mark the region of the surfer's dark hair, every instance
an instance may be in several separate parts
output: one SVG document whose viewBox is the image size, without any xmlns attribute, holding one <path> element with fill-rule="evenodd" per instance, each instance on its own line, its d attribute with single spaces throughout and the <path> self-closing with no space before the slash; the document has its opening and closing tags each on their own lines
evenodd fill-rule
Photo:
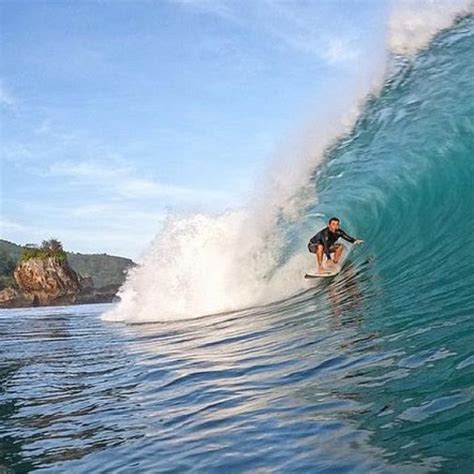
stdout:
<svg viewBox="0 0 474 474">
<path fill-rule="evenodd" d="M 331 217 L 328 222 L 329 222 L 329 224 L 334 221 L 340 222 L 340 219 L 336 217 Z"/>
</svg>

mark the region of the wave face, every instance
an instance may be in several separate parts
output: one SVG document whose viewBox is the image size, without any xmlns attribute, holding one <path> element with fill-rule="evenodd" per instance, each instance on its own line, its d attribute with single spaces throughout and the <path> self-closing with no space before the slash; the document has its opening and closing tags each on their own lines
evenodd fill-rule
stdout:
<svg viewBox="0 0 474 474">
<path fill-rule="evenodd" d="M 401 306 L 399 312 L 412 312 L 416 303 L 416 312 L 442 312 L 449 309 L 449 313 L 465 310 L 472 300 L 468 289 L 473 287 L 474 213 L 474 98 L 472 53 L 474 49 L 473 17 L 461 20 L 455 28 L 438 36 L 429 49 L 418 57 L 416 61 L 404 64 L 398 74 L 386 84 L 381 95 L 370 103 L 351 135 L 333 148 L 326 163 L 317 171 L 314 181 L 320 200 L 305 216 L 308 224 L 315 213 L 332 214 L 335 208 L 346 226 L 367 240 L 366 248 L 359 252 L 354 264 L 357 268 L 367 256 L 371 256 L 370 273 L 380 281 L 385 295 L 392 294 Z"/>
<path fill-rule="evenodd" d="M 351 133 L 341 139 L 321 156 L 315 153 L 313 166 L 300 166 L 307 174 L 295 191 L 284 187 L 287 172 L 284 168 L 273 180 L 273 192 L 246 208 L 216 217 L 201 215 L 183 218 L 171 218 L 145 258 L 145 263 L 132 273 L 121 292 L 122 303 L 104 318 L 113 320 L 144 321 L 185 319 L 264 304 L 285 299 L 309 288 L 300 275 L 314 262 L 306 250 L 306 241 L 333 214 L 340 216 L 346 229 L 367 241 L 365 248 L 357 253 L 352 262 L 357 266 L 369 255 L 373 256 L 371 272 L 394 277 L 393 285 L 406 283 L 418 300 L 431 297 L 427 287 L 432 278 L 433 291 L 449 288 L 458 289 L 469 282 L 469 253 L 472 249 L 472 170 L 473 98 L 472 17 L 466 17 L 454 28 L 437 36 L 430 48 L 411 61 L 398 57 L 398 72 L 385 82 L 383 89 L 367 103 Z"/>
</svg>

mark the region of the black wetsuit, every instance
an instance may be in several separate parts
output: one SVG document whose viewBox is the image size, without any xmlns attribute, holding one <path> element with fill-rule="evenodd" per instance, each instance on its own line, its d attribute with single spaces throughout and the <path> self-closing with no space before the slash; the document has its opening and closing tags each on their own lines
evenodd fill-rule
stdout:
<svg viewBox="0 0 474 474">
<path fill-rule="evenodd" d="M 322 244 L 324 248 L 324 252 L 329 260 L 331 259 L 330 256 L 331 251 L 335 251 L 333 247 L 336 241 L 341 238 L 351 243 L 355 243 L 356 239 L 350 236 L 341 229 L 339 229 L 335 232 L 333 232 L 327 227 L 326 227 L 313 236 L 310 240 L 308 244 L 308 250 L 312 253 L 316 253 L 317 248 L 318 244 Z"/>
</svg>

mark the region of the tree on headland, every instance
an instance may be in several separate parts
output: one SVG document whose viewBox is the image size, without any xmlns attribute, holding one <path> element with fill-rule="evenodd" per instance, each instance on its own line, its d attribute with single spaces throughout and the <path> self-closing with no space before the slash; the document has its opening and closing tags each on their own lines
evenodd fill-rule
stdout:
<svg viewBox="0 0 474 474">
<path fill-rule="evenodd" d="M 66 252 L 65 252 L 61 243 L 58 239 L 52 238 L 43 241 L 40 247 L 37 247 L 30 244 L 26 247 L 21 256 L 20 261 L 26 261 L 33 258 L 45 259 L 48 258 L 55 258 L 61 261 L 67 260 Z"/>
<path fill-rule="evenodd" d="M 57 252 L 61 252 L 63 251 L 63 247 L 60 241 L 54 238 L 50 238 L 49 240 L 44 240 L 42 243 L 41 248 L 45 250 L 48 250 L 54 253 Z"/>
</svg>

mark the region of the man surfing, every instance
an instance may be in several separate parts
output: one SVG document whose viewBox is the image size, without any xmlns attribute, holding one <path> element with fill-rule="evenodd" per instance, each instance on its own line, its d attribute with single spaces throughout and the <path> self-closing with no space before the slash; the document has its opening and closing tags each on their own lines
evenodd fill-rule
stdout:
<svg viewBox="0 0 474 474">
<path fill-rule="evenodd" d="M 327 256 L 328 265 L 331 266 L 338 264 L 344 249 L 343 248 L 342 244 L 336 244 L 336 241 L 340 238 L 342 238 L 350 243 L 357 244 L 363 243 L 364 241 L 350 236 L 340 228 L 340 220 L 336 217 L 331 217 L 328 222 L 328 226 L 321 230 L 311 238 L 308 244 L 308 248 L 309 252 L 315 254 L 319 273 L 324 273 L 323 262 L 323 254 Z M 331 253 L 334 253 L 334 259 L 331 258 Z"/>
</svg>

